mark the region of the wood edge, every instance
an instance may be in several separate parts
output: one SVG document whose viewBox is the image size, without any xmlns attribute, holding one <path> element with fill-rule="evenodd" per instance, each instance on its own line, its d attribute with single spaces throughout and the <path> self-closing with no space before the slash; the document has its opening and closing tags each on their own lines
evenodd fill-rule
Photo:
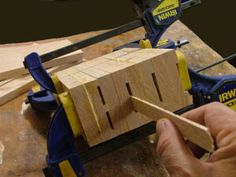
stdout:
<svg viewBox="0 0 236 177">
<path fill-rule="evenodd" d="M 73 52 L 54 59 L 50 61 L 45 63 L 44 66 L 47 69 L 49 69 L 56 66 L 53 65 L 57 64 L 59 66 L 61 65 L 68 64 L 76 62 L 79 62 L 83 60 L 83 52 L 82 50 L 78 50 L 78 51 Z M 29 73 L 28 70 L 26 70 L 23 66 L 23 62 L 22 64 L 22 68 L 17 68 L 6 71 L 0 72 L 0 82 L 8 79 L 12 79 L 16 77 L 20 77 L 24 75 Z M 66 60 L 68 59 L 62 59 L 65 57 L 78 57 L 78 59 L 72 59 Z"/>
<path fill-rule="evenodd" d="M 181 116 L 175 114 L 158 106 L 141 99 L 137 97 L 131 96 L 131 100 L 134 107 L 134 110 L 137 109 L 137 104 L 140 103 L 144 104 L 149 105 L 154 108 L 156 108 L 160 111 L 165 112 L 163 113 L 167 114 L 172 117 L 173 120 L 177 118 L 179 122 L 179 120 L 192 126 L 197 128 L 201 133 L 203 133 L 205 140 L 203 141 L 208 143 L 194 142 L 192 143 L 196 143 L 199 146 L 210 152 L 213 152 L 215 147 L 214 146 L 214 141 L 210 133 L 209 128 L 206 127 L 202 125 L 185 118 Z M 179 127 L 177 123 L 178 122 L 173 122 L 177 125 L 178 129 Z M 145 115 L 145 113 L 143 112 L 139 112 L 141 113 Z M 167 119 L 170 119 L 170 117 L 167 116 Z M 181 132 L 181 134 L 184 134 L 184 132 Z M 140 110 L 135 110 L 138 111 Z M 181 131 L 180 128 L 179 130 Z"/>
</svg>

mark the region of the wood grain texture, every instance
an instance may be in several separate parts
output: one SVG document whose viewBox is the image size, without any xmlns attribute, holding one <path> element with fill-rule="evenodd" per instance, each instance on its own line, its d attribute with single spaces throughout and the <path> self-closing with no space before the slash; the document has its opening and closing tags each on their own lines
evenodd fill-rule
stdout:
<svg viewBox="0 0 236 177">
<path fill-rule="evenodd" d="M 206 150 L 209 152 L 213 152 L 214 150 L 214 141 L 210 134 L 210 132 L 208 128 L 204 126 L 184 118 L 171 112 L 164 109 L 158 106 L 148 102 L 139 98 L 135 97 L 132 96 L 131 98 L 133 106 L 134 109 L 139 112 L 157 121 L 163 118 L 166 118 L 171 120 L 175 124 L 182 135 L 186 138 L 193 143 Z"/>
<path fill-rule="evenodd" d="M 143 126 L 153 120 L 141 114 L 135 112 L 130 101 L 130 96 L 134 95 L 147 100 L 153 103 L 164 107 L 172 111 L 177 110 L 189 104 L 185 98 L 185 94 L 183 89 L 181 83 L 176 65 L 177 59 L 174 50 L 165 49 L 123 49 L 123 50 L 112 53 L 67 69 L 57 73 L 59 79 L 66 91 L 70 93 L 75 106 L 76 110 L 84 131 L 84 135 L 89 145 L 93 146 L 113 138 L 134 129 Z M 155 78 L 160 76 L 160 78 Z"/>
<path fill-rule="evenodd" d="M 16 79 L 12 79 L 3 81 L 0 82 L 0 105 L 2 105 L 11 100 L 26 92 L 36 83 L 32 77 L 33 76 L 27 75 L 24 76 Z M 78 62 L 70 63 L 72 64 L 67 64 L 55 67 L 48 69 L 48 72 L 51 74 L 62 70 L 82 62 L 82 58 L 81 60 L 78 60 Z"/>
<path fill-rule="evenodd" d="M 0 70 L 0 81 L 5 79 L 9 79 L 13 78 L 18 77 L 27 73 L 29 72 L 24 68 L 23 63 L 24 57 L 31 53 L 32 52 L 36 52 L 40 54 L 44 54 L 50 51 L 55 50 L 68 45 L 73 44 L 68 40 L 58 40 L 60 41 L 49 42 L 41 44 L 36 43 L 32 43 L 25 45 L 21 46 L 1 47 L 0 50 L 0 57 L 1 61 Z M 77 51 L 72 53 L 71 53 L 44 63 L 44 68 L 48 68 L 61 65 L 67 63 L 76 62 L 77 60 L 82 58 L 82 51 Z"/>
</svg>

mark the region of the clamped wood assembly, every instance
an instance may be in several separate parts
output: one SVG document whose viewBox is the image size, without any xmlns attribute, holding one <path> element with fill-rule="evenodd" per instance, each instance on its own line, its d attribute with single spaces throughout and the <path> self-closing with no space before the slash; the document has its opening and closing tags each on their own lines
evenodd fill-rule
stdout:
<svg viewBox="0 0 236 177">
<path fill-rule="evenodd" d="M 57 81 L 53 88 L 58 101 L 58 108 L 53 118 L 50 128 L 48 138 L 48 153 L 47 160 L 48 166 L 47 170 L 55 176 L 64 177 L 64 174 L 72 174 L 76 176 L 82 176 L 84 173 L 79 156 L 73 145 L 74 139 L 82 135 L 91 148 L 92 147 L 115 138 L 145 125 L 153 121 L 153 118 L 157 120 L 163 117 L 169 118 L 176 123 L 182 134 L 188 138 L 192 142 L 209 151 L 213 151 L 213 142 L 207 128 L 187 120 L 179 116 L 170 113 L 189 104 L 189 96 L 185 91 L 180 75 L 179 67 L 176 67 L 178 63 L 177 55 L 174 50 L 161 49 L 123 49 L 65 70 L 56 74 Z M 34 53 L 25 58 L 25 63 L 35 60 L 41 61 L 39 56 Z M 37 77 L 38 72 L 32 70 L 32 74 L 36 80 L 42 79 L 39 83 L 50 78 L 45 78 Z M 160 107 L 170 110 L 168 111 L 164 110 Z M 45 83 L 41 85 L 45 85 L 50 86 Z M 55 84 L 51 78 L 51 82 Z M 56 92 L 55 90 L 61 90 Z"/>
<path fill-rule="evenodd" d="M 57 73 L 58 78 L 61 83 L 63 90 L 69 93 L 73 102 L 79 121 L 83 130 L 83 136 L 91 147 L 104 142 L 142 126 L 150 122 L 155 118 L 157 120 L 163 116 L 169 118 L 174 117 L 172 120 L 176 123 L 181 132 L 191 141 L 209 151 L 212 151 L 212 140 L 209 134 L 205 128 L 201 129 L 199 125 L 195 126 L 192 122 L 180 117 L 175 116 L 159 108 L 158 106 L 165 108 L 171 111 L 177 110 L 189 104 L 188 99 L 189 95 L 184 92 L 178 69 L 176 66 L 178 64 L 178 60 L 174 50 L 146 49 L 123 49 L 123 50 L 112 53 L 70 68 Z M 206 144 L 202 143 L 205 139 Z"/>
</svg>

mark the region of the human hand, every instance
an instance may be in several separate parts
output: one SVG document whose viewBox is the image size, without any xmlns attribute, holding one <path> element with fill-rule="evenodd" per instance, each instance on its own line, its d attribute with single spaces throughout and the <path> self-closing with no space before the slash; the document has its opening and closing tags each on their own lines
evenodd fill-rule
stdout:
<svg viewBox="0 0 236 177">
<path fill-rule="evenodd" d="M 235 112 L 224 105 L 219 103 L 211 103 L 186 113 L 182 115 L 182 116 L 199 123 L 208 127 L 212 136 L 214 137 L 216 145 L 216 149 L 210 156 L 208 160 L 204 161 L 200 160 L 193 155 L 196 153 L 196 149 L 192 149 L 184 139 L 175 126 L 172 122 L 166 119 L 162 119 L 157 122 L 157 131 L 159 138 L 157 148 L 157 153 L 160 157 L 171 177 L 236 177 L 236 112 Z"/>
</svg>

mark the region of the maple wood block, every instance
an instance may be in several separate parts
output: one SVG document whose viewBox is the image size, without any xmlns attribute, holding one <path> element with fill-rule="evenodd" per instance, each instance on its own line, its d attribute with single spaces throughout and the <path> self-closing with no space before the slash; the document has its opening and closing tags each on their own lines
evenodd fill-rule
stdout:
<svg viewBox="0 0 236 177">
<path fill-rule="evenodd" d="M 177 67 L 177 58 L 174 50 L 166 49 L 124 49 L 112 53 L 70 68 L 57 73 L 59 79 L 65 91 L 69 91 L 84 131 L 84 135 L 90 147 L 113 138 L 148 123 L 153 120 L 139 113 L 134 111 L 130 96 L 135 96 L 160 106 L 171 111 L 177 110 L 190 103 L 186 99 L 186 95 L 182 87 Z"/>
</svg>

